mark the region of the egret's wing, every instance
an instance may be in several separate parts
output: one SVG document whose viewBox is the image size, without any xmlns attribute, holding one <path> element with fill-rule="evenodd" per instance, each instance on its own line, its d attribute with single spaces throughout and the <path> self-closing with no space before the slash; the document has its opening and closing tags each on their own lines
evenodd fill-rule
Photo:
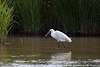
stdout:
<svg viewBox="0 0 100 67">
<path fill-rule="evenodd" d="M 65 34 L 59 31 L 56 31 L 55 33 L 57 37 L 58 38 L 60 39 L 58 40 L 65 41 L 70 41 L 71 39 Z"/>
<path fill-rule="evenodd" d="M 58 38 L 61 39 L 66 39 L 68 36 L 63 33 L 59 31 L 56 31 L 55 33 Z"/>
</svg>

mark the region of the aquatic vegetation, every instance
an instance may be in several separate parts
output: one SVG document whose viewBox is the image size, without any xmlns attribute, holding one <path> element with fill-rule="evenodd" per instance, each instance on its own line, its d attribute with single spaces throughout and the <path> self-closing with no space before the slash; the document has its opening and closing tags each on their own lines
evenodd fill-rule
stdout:
<svg viewBox="0 0 100 67">
<path fill-rule="evenodd" d="M 29 32 L 30 33 L 34 30 L 32 29 L 36 30 L 34 29 L 39 30 L 40 24 L 41 15 L 40 12 L 41 8 L 41 4 L 42 0 L 17 0 L 16 2 L 15 0 L 16 6 L 17 7 L 15 7 L 19 14 L 17 16 L 19 17 L 20 23 L 18 24 L 21 24 L 24 28 L 24 32 Z"/>
<path fill-rule="evenodd" d="M 31 34 L 36 34 L 43 33 L 41 34 L 47 33 L 45 32 L 51 28 L 57 29 L 62 31 L 68 34 L 75 35 L 73 36 L 78 35 L 99 35 L 100 33 L 100 22 L 99 24 L 100 18 L 99 20 L 100 12 L 100 6 L 99 8 L 100 4 L 99 5 L 100 1 L 100 0 L 8 0 L 11 1 L 9 6 L 15 6 L 14 9 L 15 7 L 14 13 L 15 17 L 14 15 L 14 20 L 18 22 L 19 23 L 18 25 L 14 24 L 13 29 L 12 27 L 11 33 L 16 32 L 13 34 L 18 34 L 22 33 L 23 35 L 23 33 L 28 34 L 26 33 Z"/>
<path fill-rule="evenodd" d="M 99 2 L 100 4 L 100 1 L 98 0 L 93 1 L 95 0 L 52 0 L 52 2 L 54 6 L 54 10 L 56 14 L 55 14 L 63 26 L 63 28 L 65 32 L 69 32 L 75 34 L 77 33 L 82 34 L 87 34 L 85 35 L 89 34 L 89 35 L 93 34 L 100 33 L 99 30 L 100 32 L 99 28 L 100 28 L 99 20 L 100 12 L 99 14 L 100 8 L 100 7 L 97 6 L 100 6 Z"/>
<path fill-rule="evenodd" d="M 14 8 L 13 7 L 9 8 L 8 5 L 10 1 L 4 0 L 5 1 L 0 0 L 0 43 L 4 43 L 6 39 L 8 33 L 12 27 L 13 25 L 13 21 L 12 23 L 13 19 L 13 14 L 12 16 Z"/>
</svg>

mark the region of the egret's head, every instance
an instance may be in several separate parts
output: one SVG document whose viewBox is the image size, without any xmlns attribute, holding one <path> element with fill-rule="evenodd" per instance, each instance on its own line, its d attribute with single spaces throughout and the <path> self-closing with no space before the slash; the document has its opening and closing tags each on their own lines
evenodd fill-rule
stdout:
<svg viewBox="0 0 100 67">
<path fill-rule="evenodd" d="M 49 30 L 51 33 L 55 31 L 54 29 L 51 29 Z"/>
<path fill-rule="evenodd" d="M 50 29 L 49 32 L 44 36 L 46 36 L 52 33 L 53 31 L 54 33 L 54 29 Z"/>
</svg>

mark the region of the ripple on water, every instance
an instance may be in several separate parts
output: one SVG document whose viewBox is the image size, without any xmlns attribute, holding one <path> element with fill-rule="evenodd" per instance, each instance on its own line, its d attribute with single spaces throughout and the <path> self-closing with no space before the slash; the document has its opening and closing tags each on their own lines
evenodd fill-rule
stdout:
<svg viewBox="0 0 100 67">
<path fill-rule="evenodd" d="M 73 66 L 78 67 L 78 66 L 85 67 L 92 67 L 90 66 L 95 67 L 99 67 L 100 65 L 100 59 L 95 60 L 83 61 L 78 60 L 80 61 L 55 61 L 49 60 L 51 61 L 39 60 L 35 61 L 37 60 L 28 61 L 20 60 L 15 60 L 14 62 L 5 64 L 2 62 L 0 62 L 0 66 L 5 67 L 65 67 L 69 66 L 69 67 Z"/>
</svg>

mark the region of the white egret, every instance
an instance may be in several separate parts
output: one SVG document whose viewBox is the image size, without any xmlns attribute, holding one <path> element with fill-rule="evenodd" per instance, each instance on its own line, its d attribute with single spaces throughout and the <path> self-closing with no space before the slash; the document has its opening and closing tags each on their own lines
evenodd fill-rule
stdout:
<svg viewBox="0 0 100 67">
<path fill-rule="evenodd" d="M 51 38 L 52 37 L 58 41 L 58 48 L 60 48 L 59 42 L 61 41 L 63 45 L 64 49 L 65 47 L 65 46 L 63 42 L 67 41 L 68 42 L 72 42 L 71 38 L 70 38 L 65 34 L 57 30 L 55 31 L 54 29 L 50 29 L 49 31 L 45 36 L 49 35 L 50 34 L 51 34 Z"/>
</svg>

